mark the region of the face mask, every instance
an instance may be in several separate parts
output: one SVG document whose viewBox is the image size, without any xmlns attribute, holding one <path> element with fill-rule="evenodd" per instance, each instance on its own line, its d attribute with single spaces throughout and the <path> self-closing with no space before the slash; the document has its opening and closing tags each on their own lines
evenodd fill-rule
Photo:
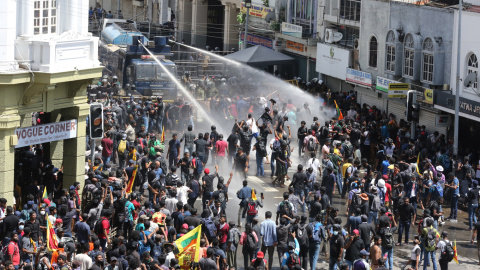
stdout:
<svg viewBox="0 0 480 270">
<path fill-rule="evenodd" d="M 338 235 L 338 231 L 334 231 L 333 234 L 334 235 Z"/>
<path fill-rule="evenodd" d="M 19 228 L 19 230 L 24 230 L 24 225 L 20 225 Z"/>
<path fill-rule="evenodd" d="M 40 211 L 41 216 L 42 215 L 45 215 L 47 213 L 44 211 Z"/>
</svg>

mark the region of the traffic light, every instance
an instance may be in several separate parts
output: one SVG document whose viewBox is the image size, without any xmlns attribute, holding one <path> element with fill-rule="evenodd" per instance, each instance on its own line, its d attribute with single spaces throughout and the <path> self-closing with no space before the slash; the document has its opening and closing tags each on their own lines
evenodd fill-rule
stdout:
<svg viewBox="0 0 480 270">
<path fill-rule="evenodd" d="M 420 108 L 417 102 L 416 101 L 416 91 L 412 90 L 410 90 L 409 92 L 408 90 L 407 101 L 407 110 L 406 114 L 407 118 L 407 121 L 413 121 L 418 122 L 419 118 L 420 110 Z"/>
<path fill-rule="evenodd" d="M 89 124 L 90 138 L 93 139 L 99 139 L 103 138 L 103 105 L 101 104 L 90 104 Z"/>
</svg>

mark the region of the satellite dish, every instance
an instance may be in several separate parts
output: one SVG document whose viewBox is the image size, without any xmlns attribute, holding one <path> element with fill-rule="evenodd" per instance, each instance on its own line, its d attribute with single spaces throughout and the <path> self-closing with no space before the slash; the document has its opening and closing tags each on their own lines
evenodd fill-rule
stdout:
<svg viewBox="0 0 480 270">
<path fill-rule="evenodd" d="M 467 76 L 464 80 L 464 87 L 468 88 L 469 87 L 474 83 L 477 81 L 477 74 L 476 72 L 472 72 L 467 75 Z"/>
<path fill-rule="evenodd" d="M 275 20 L 275 12 L 273 11 L 271 11 L 266 15 L 265 20 L 266 22 L 270 22 L 271 20 Z"/>
</svg>

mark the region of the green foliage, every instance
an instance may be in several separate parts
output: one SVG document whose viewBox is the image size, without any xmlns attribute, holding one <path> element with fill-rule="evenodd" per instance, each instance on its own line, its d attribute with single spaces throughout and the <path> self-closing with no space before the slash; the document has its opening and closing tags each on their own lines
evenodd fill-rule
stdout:
<svg viewBox="0 0 480 270">
<path fill-rule="evenodd" d="M 265 7 L 269 7 L 269 0 L 263 0 L 263 4 Z"/>
<path fill-rule="evenodd" d="M 238 15 L 237 13 L 237 22 L 241 24 L 244 24 L 246 20 L 246 14 L 245 14 L 241 12 L 240 11 Z"/>
<path fill-rule="evenodd" d="M 270 29 L 277 32 L 280 31 L 281 26 L 281 22 L 280 21 L 272 20 L 270 24 Z"/>
</svg>

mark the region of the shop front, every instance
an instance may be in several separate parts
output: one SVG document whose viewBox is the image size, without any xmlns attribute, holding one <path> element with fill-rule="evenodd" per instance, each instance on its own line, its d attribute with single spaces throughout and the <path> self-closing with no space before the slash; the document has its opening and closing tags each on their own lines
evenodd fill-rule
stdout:
<svg viewBox="0 0 480 270">
<path fill-rule="evenodd" d="M 459 109 L 459 149 L 471 148 L 472 149 L 480 147 L 480 140 L 478 140 L 478 136 L 480 133 L 480 102 L 475 101 L 461 97 L 460 96 Z M 452 120 L 455 114 L 455 96 L 449 91 L 436 91 L 434 94 L 434 101 L 435 99 L 434 108 L 435 108 L 447 114 L 451 115 Z M 451 121 L 451 124 L 448 128 L 448 137 L 452 137 L 453 133 L 454 121 Z"/>
</svg>

